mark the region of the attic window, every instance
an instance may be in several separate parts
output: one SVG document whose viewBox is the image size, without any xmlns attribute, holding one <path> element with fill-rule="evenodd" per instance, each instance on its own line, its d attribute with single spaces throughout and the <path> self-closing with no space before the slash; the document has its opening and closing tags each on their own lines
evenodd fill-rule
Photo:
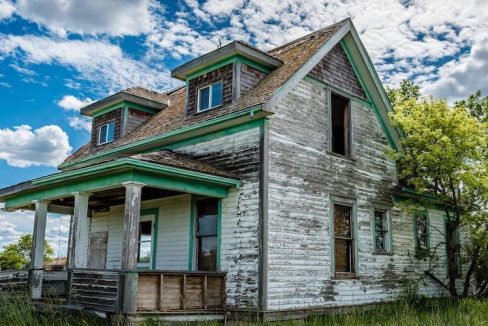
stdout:
<svg viewBox="0 0 488 326">
<path fill-rule="evenodd" d="M 350 156 L 350 103 L 349 99 L 340 96 L 335 94 L 331 94 L 331 141 L 331 151 L 334 153 L 346 156 Z"/>
<path fill-rule="evenodd" d="M 202 112 L 222 105 L 222 80 L 212 84 L 208 86 L 200 88 L 198 91 L 198 107 L 197 111 Z"/>
<path fill-rule="evenodd" d="M 113 121 L 106 124 L 101 125 L 99 126 L 98 135 L 98 145 L 109 143 L 114 141 L 115 127 L 115 122 Z"/>
</svg>

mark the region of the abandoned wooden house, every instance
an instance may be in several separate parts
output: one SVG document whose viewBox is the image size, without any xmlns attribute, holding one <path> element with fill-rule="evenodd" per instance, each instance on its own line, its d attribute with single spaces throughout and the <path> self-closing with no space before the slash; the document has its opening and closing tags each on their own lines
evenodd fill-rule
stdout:
<svg viewBox="0 0 488 326">
<path fill-rule="evenodd" d="M 59 165 L 59 172 L 0 190 L 0 199 L 8 210 L 35 210 L 33 254 L 30 282 L 32 299 L 43 299 L 43 279 L 49 273 L 43 270 L 42 253 L 47 212 L 72 214 L 69 243 L 66 294 L 67 306 L 113 313 L 121 313 L 134 319 L 150 316 L 168 320 L 181 319 L 261 318 L 267 320 L 301 317 L 335 308 L 393 300 L 403 293 L 407 279 L 417 284 L 420 292 L 429 295 L 443 295 L 443 289 L 430 279 L 419 280 L 426 263 L 419 259 L 417 253 L 441 243 L 444 226 L 443 212 L 434 208 L 407 210 L 402 203 L 416 195 L 399 185 L 395 162 L 385 154 L 389 149 L 401 150 L 399 134 L 388 120 L 391 105 L 370 59 L 350 18 L 266 52 L 237 40 L 173 69 L 170 75 L 185 82 L 185 86 L 165 93 L 159 93 L 137 87 L 124 90 L 82 108 L 80 113 L 93 118 L 91 140 Z M 441 261 L 436 268 L 437 275 L 447 275 L 446 267 Z"/>
</svg>

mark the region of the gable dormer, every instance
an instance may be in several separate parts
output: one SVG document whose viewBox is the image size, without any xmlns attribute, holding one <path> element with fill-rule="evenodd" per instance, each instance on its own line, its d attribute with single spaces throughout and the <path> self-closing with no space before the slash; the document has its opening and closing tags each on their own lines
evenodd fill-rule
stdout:
<svg viewBox="0 0 488 326">
<path fill-rule="evenodd" d="M 236 41 L 184 64 L 172 70 L 172 77 L 186 81 L 187 93 L 186 109 L 187 117 L 219 108 L 233 103 L 245 92 L 251 88 L 274 69 L 282 65 L 282 61 L 260 50 L 240 41 Z"/>
<path fill-rule="evenodd" d="M 164 94 L 159 93 L 140 87 L 133 87 L 121 91 L 99 101 L 93 103 L 81 109 L 80 114 L 87 116 L 92 117 L 91 146 L 91 150 L 99 149 L 118 140 L 135 129 L 155 114 L 165 108 L 169 105 L 169 98 Z"/>
</svg>

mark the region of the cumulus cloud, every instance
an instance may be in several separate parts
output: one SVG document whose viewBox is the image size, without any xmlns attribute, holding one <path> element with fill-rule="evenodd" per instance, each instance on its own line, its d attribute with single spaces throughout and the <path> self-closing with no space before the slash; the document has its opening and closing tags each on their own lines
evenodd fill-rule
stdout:
<svg viewBox="0 0 488 326">
<path fill-rule="evenodd" d="M 12 2 L 4 0 L 0 0 L 0 20 L 8 18 L 15 12 L 15 8 Z"/>
<path fill-rule="evenodd" d="M 70 117 L 69 120 L 69 125 L 76 130 L 83 130 L 87 132 L 91 132 L 92 125 L 92 121 L 89 117 L 79 116 L 81 117 L 76 116 L 74 117 Z"/>
<path fill-rule="evenodd" d="M 64 35 L 68 33 L 91 34 L 104 34 L 112 36 L 137 35 L 150 32 L 157 20 L 157 12 L 161 10 L 159 3 L 151 0 L 129 0 L 107 1 L 46 0 L 17 0 L 15 4 L 17 10 L 17 14 L 24 18 L 43 26 L 52 31 L 60 35 Z"/>
<path fill-rule="evenodd" d="M 68 136 L 59 126 L 53 125 L 46 126 L 33 130 L 31 126 L 26 125 L 22 125 L 9 129 L 0 129 L 0 158 L 6 161 L 10 166 L 17 167 L 44 166 L 56 166 L 62 162 L 69 154 L 72 149 L 69 143 Z"/>
<path fill-rule="evenodd" d="M 107 92 L 113 92 L 130 86 L 137 85 L 154 89 L 164 89 L 174 85 L 170 79 L 168 70 L 160 64 L 155 63 L 150 65 L 142 61 L 136 60 L 125 55 L 120 47 L 107 41 L 93 40 L 71 40 L 52 38 L 45 36 L 23 35 L 24 36 L 0 34 L 0 58 L 7 56 L 12 56 L 27 64 L 33 65 L 38 64 L 62 65 L 76 70 L 82 79 L 94 82 Z"/>
<path fill-rule="evenodd" d="M 73 111 L 77 112 L 83 107 L 93 102 L 90 98 L 78 98 L 72 95 L 66 95 L 57 102 L 58 106 L 62 107 L 64 110 L 69 111 Z"/>
</svg>

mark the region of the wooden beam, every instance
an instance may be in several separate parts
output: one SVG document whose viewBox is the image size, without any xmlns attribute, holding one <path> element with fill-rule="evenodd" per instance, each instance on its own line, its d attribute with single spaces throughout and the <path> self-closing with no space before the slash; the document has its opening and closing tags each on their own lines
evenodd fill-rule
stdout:
<svg viewBox="0 0 488 326">
<path fill-rule="evenodd" d="M 89 227 L 88 210 L 89 193 L 81 192 L 77 192 L 73 194 L 75 199 L 73 220 L 74 218 L 73 228 L 74 226 L 71 254 L 70 264 L 72 268 L 86 268 L 88 264 Z"/>
<path fill-rule="evenodd" d="M 124 287 L 123 310 L 124 313 L 133 313 L 137 311 L 137 300 L 138 278 L 138 274 L 135 270 L 137 269 L 137 257 L 138 243 L 139 225 L 142 188 L 144 184 L 133 182 L 128 182 L 123 184 L 126 189 L 124 220 L 124 238 L 122 254 L 122 270 L 126 272 Z"/>
<path fill-rule="evenodd" d="M 37 201 L 35 204 L 35 215 L 31 255 L 31 273 L 30 277 L 31 295 L 31 299 L 41 299 L 42 295 L 43 275 L 44 251 L 45 234 L 46 228 L 47 214 L 48 202 L 44 201 Z"/>
</svg>

